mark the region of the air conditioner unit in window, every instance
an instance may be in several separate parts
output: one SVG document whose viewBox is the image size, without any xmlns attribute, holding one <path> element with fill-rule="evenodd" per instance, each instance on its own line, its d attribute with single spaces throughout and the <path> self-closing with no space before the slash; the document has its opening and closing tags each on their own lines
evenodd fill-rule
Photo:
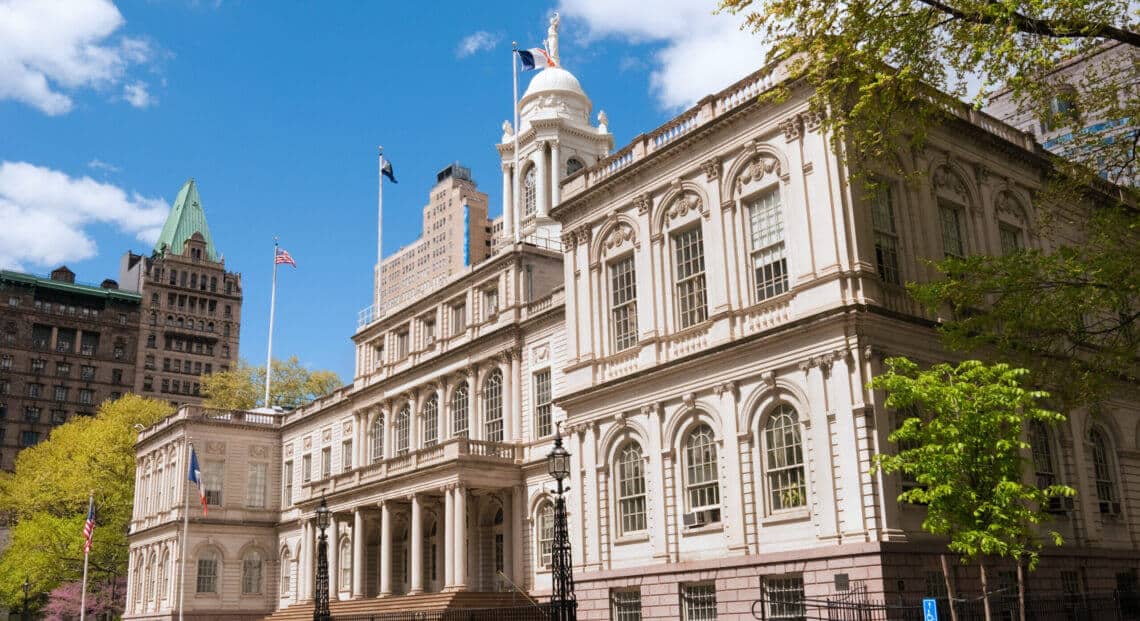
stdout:
<svg viewBox="0 0 1140 621">
<path fill-rule="evenodd" d="M 720 521 L 720 509 L 705 509 L 683 514 L 683 523 L 686 528 L 695 528 Z"/>
</svg>

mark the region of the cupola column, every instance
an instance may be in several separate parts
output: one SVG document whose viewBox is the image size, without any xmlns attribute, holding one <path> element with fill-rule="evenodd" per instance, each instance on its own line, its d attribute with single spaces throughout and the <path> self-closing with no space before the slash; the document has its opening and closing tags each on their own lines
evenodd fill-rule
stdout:
<svg viewBox="0 0 1140 621">
<path fill-rule="evenodd" d="M 502 197 L 503 228 L 502 237 L 506 240 L 513 240 L 515 224 L 514 221 L 514 195 L 513 180 L 514 172 L 510 163 L 502 163 Z"/>
<path fill-rule="evenodd" d="M 551 199 L 550 207 L 546 214 L 560 203 L 560 184 L 561 172 L 563 168 L 561 162 L 559 141 L 554 139 L 551 143 Z"/>
<path fill-rule="evenodd" d="M 541 218 L 546 218 L 549 214 L 549 207 L 547 181 L 549 177 L 548 163 L 546 153 L 546 141 L 537 141 L 536 144 L 537 149 L 535 153 L 536 173 L 536 215 Z"/>
</svg>

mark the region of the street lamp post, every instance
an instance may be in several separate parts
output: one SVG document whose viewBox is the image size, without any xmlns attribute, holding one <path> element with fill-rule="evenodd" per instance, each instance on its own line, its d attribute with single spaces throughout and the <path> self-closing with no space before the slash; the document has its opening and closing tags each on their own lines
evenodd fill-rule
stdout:
<svg viewBox="0 0 1140 621">
<path fill-rule="evenodd" d="M 22 621 L 27 621 L 31 618 L 28 613 L 28 600 L 30 588 L 30 580 L 26 577 L 22 585 L 23 593 L 23 601 L 21 617 Z"/>
<path fill-rule="evenodd" d="M 551 600 L 551 619 L 555 621 L 575 621 L 577 604 L 574 593 L 571 553 L 568 531 L 564 494 L 569 488 L 564 486 L 562 482 L 570 476 L 570 453 L 563 447 L 560 430 L 556 430 L 553 449 L 548 456 L 548 472 L 557 482 L 554 510 L 554 529 L 552 547 L 552 568 L 553 592 Z"/>
<path fill-rule="evenodd" d="M 322 493 L 321 502 L 316 511 L 317 524 L 320 531 L 318 546 L 318 558 L 315 607 L 313 617 L 313 621 L 331 621 L 331 616 L 329 608 L 329 584 L 326 529 L 330 526 L 331 516 L 325 499 Z"/>
</svg>

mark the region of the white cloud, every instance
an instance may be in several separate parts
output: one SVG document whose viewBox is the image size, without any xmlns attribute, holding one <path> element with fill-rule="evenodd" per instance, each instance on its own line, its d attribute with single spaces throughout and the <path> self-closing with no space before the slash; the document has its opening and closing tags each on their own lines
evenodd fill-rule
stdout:
<svg viewBox="0 0 1140 621">
<path fill-rule="evenodd" d="M 150 45 L 142 39 L 125 36 L 113 36 L 126 22 L 111 0 L 0 0 L 0 100 L 11 99 L 25 103 L 49 115 L 65 114 L 73 108 L 70 93 L 81 88 L 103 88 L 121 83 L 129 66 L 149 61 L 152 55 Z"/>
<path fill-rule="evenodd" d="M 147 89 L 146 83 L 138 82 L 124 85 L 124 99 L 134 107 L 139 108 L 145 108 L 153 104 L 154 101 Z"/>
<path fill-rule="evenodd" d="M 88 162 L 87 166 L 93 169 L 102 170 L 109 173 L 116 173 L 121 172 L 121 168 L 113 164 L 101 160 L 96 158 Z"/>
<path fill-rule="evenodd" d="M 479 52 L 492 49 L 500 40 L 500 36 L 484 31 L 477 31 L 463 38 L 458 45 L 456 52 L 457 57 L 462 58 L 473 55 Z"/>
<path fill-rule="evenodd" d="M 586 28 L 585 41 L 609 37 L 619 38 L 635 44 L 659 44 L 664 46 L 652 57 L 651 87 L 663 108 L 671 109 L 691 105 L 704 96 L 718 91 L 760 67 L 764 61 L 765 46 L 757 36 L 739 29 L 744 18 L 726 14 L 714 14 L 717 4 L 714 0 L 654 0 L 650 11 L 643 0 L 560 0 L 559 11 L 563 17 L 583 23 Z"/>
<path fill-rule="evenodd" d="M 64 262 L 83 260 L 95 255 L 98 248 L 86 229 L 97 224 L 111 225 L 145 243 L 152 244 L 157 238 L 171 207 L 162 199 L 145 197 L 87 177 L 72 177 L 62 172 L 24 162 L 2 161 L 0 165 L 0 223 L 0 268 L 25 269 L 25 264 L 46 267 L 53 267 Z"/>
</svg>

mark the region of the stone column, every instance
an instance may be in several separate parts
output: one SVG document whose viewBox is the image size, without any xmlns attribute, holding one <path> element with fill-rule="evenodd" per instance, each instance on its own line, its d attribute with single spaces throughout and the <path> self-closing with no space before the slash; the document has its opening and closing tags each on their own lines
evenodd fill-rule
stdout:
<svg viewBox="0 0 1140 621">
<path fill-rule="evenodd" d="M 515 409 L 520 406 L 514 401 L 514 386 L 516 382 L 511 372 L 510 356 L 511 352 L 504 352 L 506 359 L 499 362 L 498 367 L 503 377 L 502 392 L 503 432 L 503 442 L 511 442 L 517 434 L 517 428 L 514 424 L 515 416 Z"/>
<path fill-rule="evenodd" d="M 391 562 L 392 558 L 391 539 L 391 518 L 390 503 L 386 501 L 380 501 L 381 512 L 380 571 L 380 590 L 379 597 L 391 596 Z"/>
<path fill-rule="evenodd" d="M 416 494 L 412 494 L 410 499 L 411 505 L 410 552 L 411 556 L 409 566 L 411 575 L 409 582 L 410 586 L 408 594 L 417 594 L 423 592 L 423 575 L 422 562 L 423 554 L 422 518 L 420 497 Z"/>
<path fill-rule="evenodd" d="M 503 557 L 504 561 L 503 572 L 513 581 L 517 582 L 512 560 L 514 556 L 514 538 L 520 535 L 514 528 L 513 516 L 514 512 L 513 497 L 513 487 L 507 489 L 502 492 L 503 496 L 504 531 L 503 536 Z"/>
<path fill-rule="evenodd" d="M 358 598 L 363 595 L 363 576 L 364 554 L 364 518 L 362 510 L 359 507 L 354 510 L 354 519 L 352 535 L 353 548 L 352 565 L 352 598 Z"/>
<path fill-rule="evenodd" d="M 547 201 L 548 192 L 547 187 L 548 169 L 548 165 L 545 148 L 547 144 L 543 141 L 536 141 L 537 150 L 535 154 L 536 176 L 536 216 L 544 218 L 549 216 L 549 204 Z"/>
<path fill-rule="evenodd" d="M 551 172 L 550 176 L 551 180 L 551 209 L 559 204 L 560 200 L 560 181 L 562 168 L 560 154 L 560 147 L 558 139 L 551 142 Z"/>
<path fill-rule="evenodd" d="M 311 580 L 312 558 L 312 546 L 311 525 L 310 520 L 307 519 L 303 522 L 301 550 L 298 561 L 298 599 L 303 600 L 308 600 L 312 598 Z"/>
<path fill-rule="evenodd" d="M 335 601 L 339 599 L 339 568 L 340 562 L 339 555 L 338 524 L 335 515 L 330 515 L 330 524 L 327 531 L 328 559 L 328 580 L 330 601 Z"/>
<path fill-rule="evenodd" d="M 454 521 L 455 525 L 454 540 L 455 557 L 454 584 L 456 590 L 467 590 L 467 550 L 466 515 L 466 488 L 457 485 L 453 492 L 455 497 L 454 506 Z"/>
<path fill-rule="evenodd" d="M 447 486 L 443 488 L 444 504 L 444 522 L 443 526 L 444 536 L 444 590 L 450 590 L 454 584 L 454 545 L 455 541 L 454 536 L 455 523 L 454 516 L 454 501 L 451 487 Z"/>
<path fill-rule="evenodd" d="M 519 441 L 523 438 L 522 421 L 522 401 L 521 391 L 523 383 L 520 372 L 520 363 L 521 351 L 516 349 L 510 351 L 510 364 L 509 368 L 512 381 L 512 397 L 514 406 L 510 412 L 513 422 L 513 437 L 508 439 Z"/>
<path fill-rule="evenodd" d="M 503 235 L 504 239 L 513 240 L 514 230 L 515 225 L 514 221 L 513 204 L 513 184 L 512 180 L 513 176 L 512 165 L 507 163 L 502 163 L 502 191 Z"/>
<path fill-rule="evenodd" d="M 442 381 L 436 390 L 437 402 L 437 413 L 438 417 L 437 422 L 438 426 L 437 435 L 437 443 L 443 443 L 447 437 L 446 432 L 448 427 L 448 423 L 450 412 L 450 408 L 446 406 L 444 397 L 446 393 Z"/>
</svg>

